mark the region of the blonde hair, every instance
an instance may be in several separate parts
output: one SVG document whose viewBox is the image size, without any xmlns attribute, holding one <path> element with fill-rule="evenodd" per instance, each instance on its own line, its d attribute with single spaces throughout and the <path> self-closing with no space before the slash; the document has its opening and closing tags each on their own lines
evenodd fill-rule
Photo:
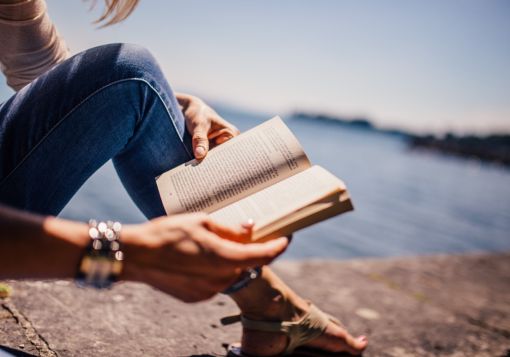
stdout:
<svg viewBox="0 0 510 357">
<path fill-rule="evenodd" d="M 124 20 L 133 12 L 139 1 L 140 0 L 104 0 L 105 4 L 105 8 L 100 18 L 94 22 L 98 24 L 103 24 L 99 27 L 104 27 L 112 25 L 120 22 Z M 96 0 L 92 0 L 92 4 L 91 7 L 94 7 L 96 3 Z"/>
</svg>

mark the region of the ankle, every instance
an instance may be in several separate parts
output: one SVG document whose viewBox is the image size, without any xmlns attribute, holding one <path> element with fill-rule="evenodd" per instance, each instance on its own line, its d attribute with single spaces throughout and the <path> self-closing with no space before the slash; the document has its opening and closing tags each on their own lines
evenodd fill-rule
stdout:
<svg viewBox="0 0 510 357">
<path fill-rule="evenodd" d="M 276 320 L 274 321 L 284 320 L 288 314 L 289 306 L 291 306 L 286 296 L 282 291 L 275 290 L 271 292 L 271 297 L 262 297 L 257 301 L 251 300 L 238 303 L 238 305 L 241 310 L 242 315 L 250 319 L 259 320 Z"/>
<path fill-rule="evenodd" d="M 237 304 L 241 311 L 242 315 L 250 319 L 259 320 L 272 320 L 276 321 L 295 320 L 301 317 L 308 309 L 308 303 L 298 296 L 266 267 L 264 267 L 261 277 L 254 281 L 247 287 L 231 295 L 231 296 Z"/>
</svg>

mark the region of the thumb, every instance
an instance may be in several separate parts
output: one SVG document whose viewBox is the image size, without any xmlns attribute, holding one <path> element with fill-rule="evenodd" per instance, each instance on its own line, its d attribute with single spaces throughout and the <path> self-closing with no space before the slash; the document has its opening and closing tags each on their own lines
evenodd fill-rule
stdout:
<svg viewBox="0 0 510 357">
<path fill-rule="evenodd" d="M 206 156 L 209 149 L 208 131 L 208 127 L 204 125 L 200 125 L 195 128 L 192 135 L 193 152 L 196 159 L 202 159 Z"/>
</svg>

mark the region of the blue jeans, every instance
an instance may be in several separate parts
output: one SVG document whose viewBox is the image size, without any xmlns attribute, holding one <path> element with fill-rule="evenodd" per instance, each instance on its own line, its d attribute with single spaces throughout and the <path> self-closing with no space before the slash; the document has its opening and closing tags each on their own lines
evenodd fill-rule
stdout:
<svg viewBox="0 0 510 357">
<path fill-rule="evenodd" d="M 80 187 L 98 168 L 111 158 L 124 186 L 132 199 L 148 219 L 165 214 L 154 179 L 163 172 L 191 159 L 190 138 L 186 131 L 184 118 L 172 91 L 156 61 L 146 49 L 133 45 L 113 44 L 89 49 L 58 65 L 21 90 L 0 106 L 0 203 L 45 215 L 57 215 Z"/>
</svg>

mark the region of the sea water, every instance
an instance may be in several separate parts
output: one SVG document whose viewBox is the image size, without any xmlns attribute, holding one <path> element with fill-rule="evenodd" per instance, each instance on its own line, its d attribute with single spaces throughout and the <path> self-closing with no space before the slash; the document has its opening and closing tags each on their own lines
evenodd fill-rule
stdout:
<svg viewBox="0 0 510 357">
<path fill-rule="evenodd" d="M 323 166 L 346 182 L 356 210 L 295 233 L 293 241 L 284 258 L 328 258 L 375 257 L 510 250 L 510 169 L 469 159 L 463 159 L 421 150 L 410 150 L 404 136 L 387 134 L 344 126 L 337 123 L 288 117 L 285 121 L 301 142 L 312 163 Z M 115 219 L 125 222 L 143 222 L 144 217 L 130 200 L 116 175 L 113 165 L 109 162 L 90 178 L 61 213 L 62 217 L 84 220 L 91 218 Z M 270 117 L 224 109 L 220 113 L 243 131 L 254 126 Z"/>
</svg>

